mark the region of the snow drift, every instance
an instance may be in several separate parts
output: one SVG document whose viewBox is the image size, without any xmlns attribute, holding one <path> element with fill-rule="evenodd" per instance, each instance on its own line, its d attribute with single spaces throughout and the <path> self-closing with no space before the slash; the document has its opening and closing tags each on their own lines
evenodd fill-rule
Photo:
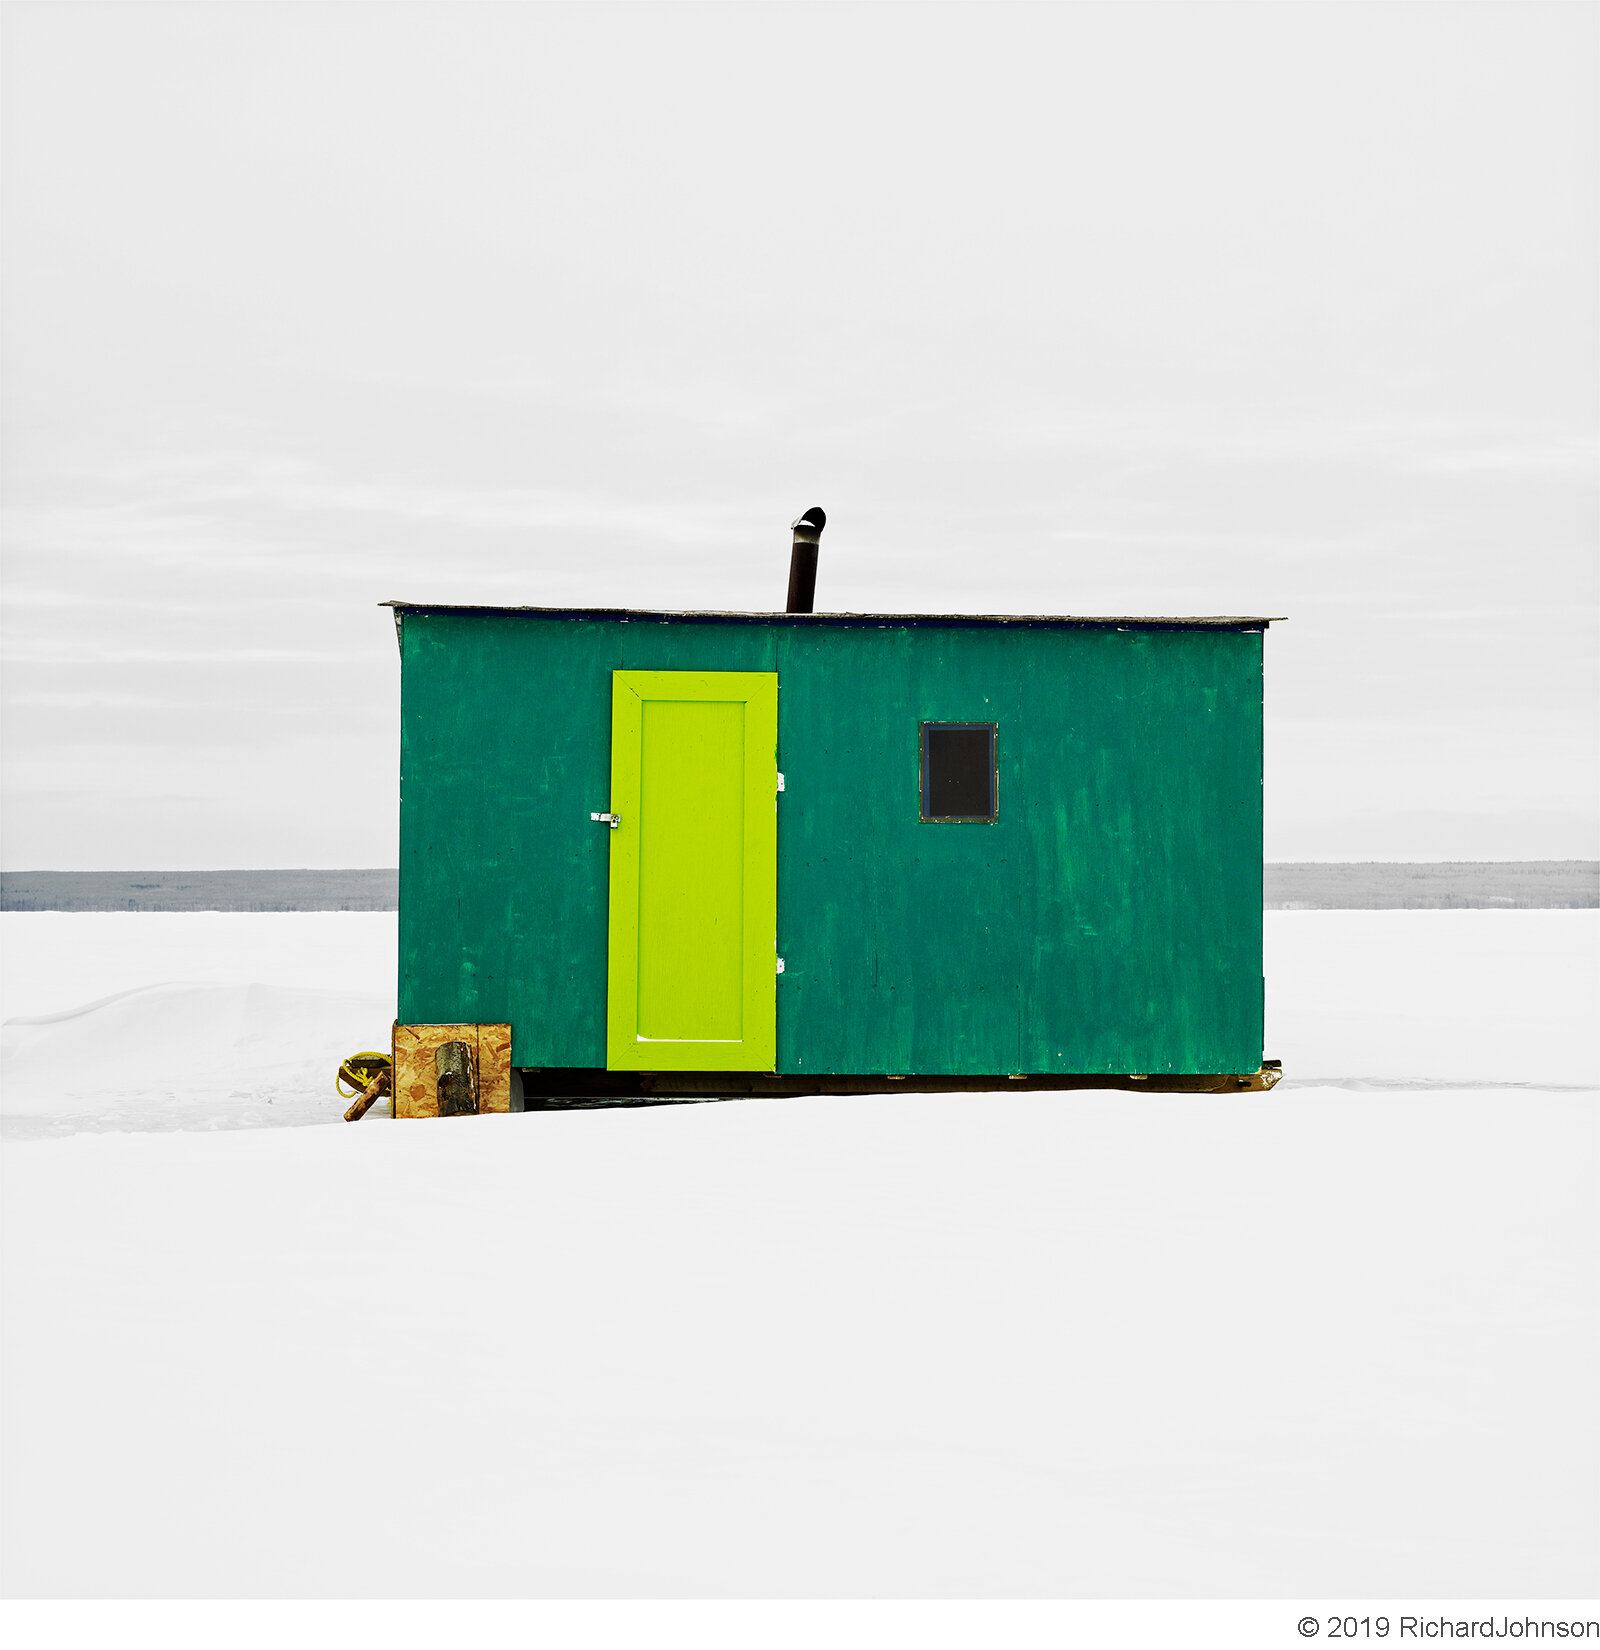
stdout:
<svg viewBox="0 0 1600 1650">
<path fill-rule="evenodd" d="M 169 983 L 131 989 L 55 1015 L 12 1018 L 0 1030 L 6 1089 L 0 1107 L 10 1133 L 75 1132 L 84 1128 L 209 1128 L 316 1123 L 339 1117 L 332 1079 L 341 1059 L 356 1050 L 352 1039 L 365 1031 L 365 1047 L 387 1047 L 389 1015 L 382 1001 L 346 994 L 261 984 Z"/>
<path fill-rule="evenodd" d="M 340 1059 L 361 1048 L 387 1048 L 394 1001 L 395 919 L 392 914 L 9 913 L 0 918 L 6 1020 L 0 1027 L 0 1127 L 8 1138 L 99 1130 L 260 1127 L 338 1121 L 343 1111 L 332 1082 Z"/>
</svg>

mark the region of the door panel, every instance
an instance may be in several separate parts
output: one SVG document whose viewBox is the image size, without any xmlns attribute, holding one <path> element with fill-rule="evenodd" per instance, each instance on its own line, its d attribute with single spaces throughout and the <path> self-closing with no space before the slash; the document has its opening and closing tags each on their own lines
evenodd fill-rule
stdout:
<svg viewBox="0 0 1600 1650">
<path fill-rule="evenodd" d="M 643 704 L 638 932 L 638 1035 L 645 1039 L 742 1040 L 744 704 L 736 701 L 684 702 L 646 700 Z"/>
<path fill-rule="evenodd" d="M 776 725 L 777 677 L 766 673 L 614 671 L 611 809 L 622 821 L 611 833 L 607 1065 L 612 1070 L 772 1070 L 775 1063 Z"/>
</svg>

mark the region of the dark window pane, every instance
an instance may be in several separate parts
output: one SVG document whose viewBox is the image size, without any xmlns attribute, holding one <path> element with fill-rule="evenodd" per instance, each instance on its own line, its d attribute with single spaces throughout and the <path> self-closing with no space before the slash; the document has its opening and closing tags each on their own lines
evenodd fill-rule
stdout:
<svg viewBox="0 0 1600 1650">
<path fill-rule="evenodd" d="M 970 726 L 927 724 L 924 728 L 923 810 L 925 818 L 995 818 L 994 775 L 994 728 L 988 725 Z"/>
</svg>

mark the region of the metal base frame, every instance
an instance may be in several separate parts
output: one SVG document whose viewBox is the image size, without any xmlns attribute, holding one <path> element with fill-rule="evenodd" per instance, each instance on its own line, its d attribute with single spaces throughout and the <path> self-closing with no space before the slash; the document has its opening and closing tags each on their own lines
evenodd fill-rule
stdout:
<svg viewBox="0 0 1600 1650">
<path fill-rule="evenodd" d="M 1259 1092 L 1273 1088 L 1282 1076 L 1281 1062 L 1272 1060 L 1248 1074 L 1042 1074 L 942 1075 L 832 1074 L 807 1076 L 753 1072 L 628 1072 L 589 1068 L 520 1068 L 524 1111 L 596 1106 L 639 1105 L 711 1100 L 914 1092 L 927 1093 L 1063 1090 L 1114 1090 L 1192 1094 Z"/>
</svg>

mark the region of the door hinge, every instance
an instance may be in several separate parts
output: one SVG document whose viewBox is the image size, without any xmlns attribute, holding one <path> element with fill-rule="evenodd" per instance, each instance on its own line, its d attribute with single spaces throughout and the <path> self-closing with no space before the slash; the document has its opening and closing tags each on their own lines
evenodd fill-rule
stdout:
<svg viewBox="0 0 1600 1650">
<path fill-rule="evenodd" d="M 777 790 L 780 794 L 785 791 L 785 776 L 780 770 L 777 774 Z"/>
<path fill-rule="evenodd" d="M 615 830 L 621 823 L 621 816 L 613 813 L 603 813 L 591 812 L 590 817 L 591 821 L 604 823 L 611 829 Z"/>
<path fill-rule="evenodd" d="M 780 975 L 785 972 L 785 960 L 780 956 L 776 958 L 776 973 Z"/>
</svg>

